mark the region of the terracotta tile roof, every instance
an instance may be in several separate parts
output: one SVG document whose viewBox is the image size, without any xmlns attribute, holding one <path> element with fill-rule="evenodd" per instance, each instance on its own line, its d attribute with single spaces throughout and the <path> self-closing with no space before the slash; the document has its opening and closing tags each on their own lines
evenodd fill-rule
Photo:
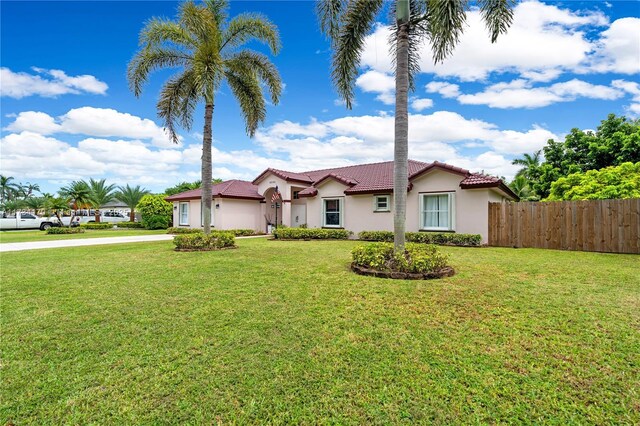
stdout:
<svg viewBox="0 0 640 426">
<path fill-rule="evenodd" d="M 500 179 L 494 176 L 485 175 L 478 173 L 472 173 L 460 182 L 461 186 L 487 185 L 488 184 L 498 184 L 502 181 Z"/>
<path fill-rule="evenodd" d="M 262 200 L 264 197 L 259 194 L 257 186 L 248 181 L 240 180 L 230 180 L 218 184 L 214 184 L 212 188 L 213 197 L 248 199 Z M 192 190 L 173 195 L 165 198 L 168 201 L 175 201 L 201 198 L 201 188 Z"/>
</svg>

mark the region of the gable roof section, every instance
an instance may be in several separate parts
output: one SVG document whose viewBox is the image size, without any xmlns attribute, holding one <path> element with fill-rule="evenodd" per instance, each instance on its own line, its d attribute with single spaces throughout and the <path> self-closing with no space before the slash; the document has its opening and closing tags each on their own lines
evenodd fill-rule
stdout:
<svg viewBox="0 0 640 426">
<path fill-rule="evenodd" d="M 240 180 L 229 180 L 218 184 L 214 184 L 212 188 L 213 197 L 255 200 L 262 200 L 264 197 L 259 194 L 257 186 L 248 181 Z M 200 199 L 202 193 L 200 188 L 165 197 L 166 202 L 196 199 Z"/>
<path fill-rule="evenodd" d="M 250 183 L 256 185 L 266 177 L 270 174 L 272 174 L 286 181 L 292 181 L 305 183 L 310 184 L 314 182 L 307 174 L 303 173 L 290 172 L 272 168 L 269 168 L 264 171 Z"/>
</svg>

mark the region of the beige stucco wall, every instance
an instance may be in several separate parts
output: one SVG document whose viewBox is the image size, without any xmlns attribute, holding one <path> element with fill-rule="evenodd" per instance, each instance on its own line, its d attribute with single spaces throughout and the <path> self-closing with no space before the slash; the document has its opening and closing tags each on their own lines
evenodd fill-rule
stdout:
<svg viewBox="0 0 640 426">
<path fill-rule="evenodd" d="M 216 198 L 212 200 L 213 224 L 213 228 L 222 230 L 229 229 L 253 229 L 257 231 L 263 231 L 262 222 L 261 206 L 259 201 Z M 186 201 L 189 205 L 189 225 L 180 225 L 179 220 L 180 202 L 174 202 L 173 219 L 174 226 L 181 227 L 202 228 L 201 217 L 201 204 L 200 200 L 191 200 Z M 215 205 L 219 205 L 218 209 Z"/>
</svg>

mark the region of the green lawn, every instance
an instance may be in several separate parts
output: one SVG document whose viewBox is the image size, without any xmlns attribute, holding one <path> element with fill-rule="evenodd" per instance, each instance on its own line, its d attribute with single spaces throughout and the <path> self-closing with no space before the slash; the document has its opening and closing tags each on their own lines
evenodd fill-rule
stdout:
<svg viewBox="0 0 640 426">
<path fill-rule="evenodd" d="M 37 230 L 21 231 L 0 231 L 0 243 L 13 243 L 20 242 L 45 241 L 67 239 L 110 237 L 123 236 L 152 235 L 157 234 L 165 234 L 167 230 L 159 230 L 133 229 L 122 228 L 118 229 L 98 230 L 85 230 L 85 233 L 75 234 L 53 234 L 49 235 L 44 231 Z"/>
<path fill-rule="evenodd" d="M 0 422 L 20 424 L 320 424 L 466 424 L 471 423 L 640 424 L 640 256 L 498 248 L 445 248 L 459 273 L 451 278 L 434 281 L 396 281 L 357 276 L 349 272 L 349 250 L 356 242 L 285 242 L 251 239 L 238 241 L 238 250 L 202 253 L 176 253 L 168 242 L 2 253 L 0 300 L 2 313 Z"/>
</svg>

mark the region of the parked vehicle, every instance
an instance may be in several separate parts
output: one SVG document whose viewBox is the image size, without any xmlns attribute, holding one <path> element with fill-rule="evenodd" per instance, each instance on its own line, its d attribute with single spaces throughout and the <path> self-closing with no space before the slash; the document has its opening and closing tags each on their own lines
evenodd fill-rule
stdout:
<svg viewBox="0 0 640 426">
<path fill-rule="evenodd" d="M 45 230 L 53 226 L 60 226 L 56 218 L 42 218 L 38 217 L 33 214 L 24 212 L 18 212 L 14 215 L 7 215 L 3 213 L 0 219 L 0 230 L 25 229 L 36 229 Z"/>
<path fill-rule="evenodd" d="M 129 219 L 128 217 L 119 212 L 112 211 L 109 211 L 101 213 L 101 222 L 114 223 L 122 222 L 126 222 L 130 220 Z"/>
</svg>

